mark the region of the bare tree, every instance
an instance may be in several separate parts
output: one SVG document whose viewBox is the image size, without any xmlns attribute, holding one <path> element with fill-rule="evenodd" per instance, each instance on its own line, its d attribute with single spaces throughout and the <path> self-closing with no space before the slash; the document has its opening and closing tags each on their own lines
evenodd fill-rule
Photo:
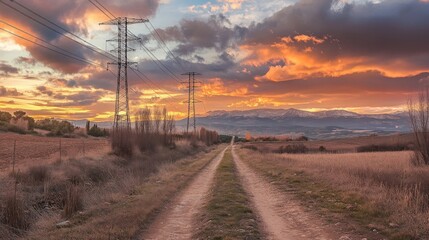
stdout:
<svg viewBox="0 0 429 240">
<path fill-rule="evenodd" d="M 408 105 L 408 111 L 411 123 L 414 136 L 415 154 L 415 158 L 413 163 L 417 165 L 429 165 L 429 102 L 429 88 L 426 88 L 426 90 L 422 91 L 419 95 L 417 104 L 413 100 L 409 100 Z"/>
</svg>

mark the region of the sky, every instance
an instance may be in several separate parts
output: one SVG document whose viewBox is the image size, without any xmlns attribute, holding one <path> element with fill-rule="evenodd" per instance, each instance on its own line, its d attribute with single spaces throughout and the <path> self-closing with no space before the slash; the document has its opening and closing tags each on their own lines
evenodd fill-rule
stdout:
<svg viewBox="0 0 429 240">
<path fill-rule="evenodd" d="M 214 110 L 244 110 L 258 108 L 294 108 L 312 111 L 332 109 L 340 109 L 363 113 L 391 113 L 406 110 L 406 102 L 429 84 L 429 0 L 235 0 L 96 0 L 114 15 L 148 19 L 150 23 L 129 25 L 130 31 L 141 38 L 144 46 L 134 43 L 129 44 L 135 50 L 129 53 L 129 60 L 136 63 L 133 67 L 149 79 L 139 77 L 130 70 L 128 76 L 131 114 L 147 106 L 164 106 L 179 119 L 186 115 L 187 88 L 182 82 L 188 78 L 180 74 L 187 72 L 199 72 L 196 98 L 202 102 L 195 105 L 199 116 Z M 116 83 L 115 66 L 107 66 L 110 60 L 106 55 L 115 48 L 111 40 L 117 35 L 115 26 L 98 25 L 110 19 L 87 0 L 66 1 L 26 0 L 1 0 L 0 5 L 0 111 L 23 110 L 37 118 L 49 117 L 74 120 L 85 119 L 96 121 L 108 121 L 113 118 Z M 81 44 L 72 41 L 77 35 Z M 97 48 L 100 54 L 90 48 Z"/>
</svg>

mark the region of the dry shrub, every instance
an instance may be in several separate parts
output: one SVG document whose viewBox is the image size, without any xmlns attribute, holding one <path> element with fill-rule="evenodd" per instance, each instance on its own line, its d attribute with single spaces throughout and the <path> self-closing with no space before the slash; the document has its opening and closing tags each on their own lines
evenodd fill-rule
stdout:
<svg viewBox="0 0 429 240">
<path fill-rule="evenodd" d="M 2 222 L 7 225 L 18 230 L 26 229 L 29 227 L 29 223 L 26 214 L 25 216 L 24 205 L 23 200 L 13 194 L 9 194 L 11 195 L 6 196 L 6 200 L 5 205 L 3 211 L 3 217 Z"/>
<path fill-rule="evenodd" d="M 49 166 L 34 166 L 29 168 L 27 175 L 28 173 L 29 179 L 30 179 L 36 183 L 42 183 L 49 179 L 50 175 L 50 169 L 47 167 Z"/>
<path fill-rule="evenodd" d="M 240 148 L 249 149 L 254 151 L 258 151 L 258 147 L 254 145 L 244 145 Z"/>
<path fill-rule="evenodd" d="M 202 127 L 199 131 L 199 140 L 203 142 L 208 146 L 209 146 L 220 143 L 220 139 L 219 134 L 215 131 L 211 131 L 206 129 Z"/>
<path fill-rule="evenodd" d="M 102 183 L 108 180 L 110 176 L 111 175 L 106 167 L 101 166 L 97 165 L 98 166 L 92 166 L 88 167 L 86 171 L 86 175 L 89 179 L 90 180 L 95 183 Z"/>
<path fill-rule="evenodd" d="M 358 152 L 379 152 L 398 151 L 407 151 L 412 149 L 413 148 L 409 145 L 411 144 L 391 144 L 393 145 L 385 144 L 371 144 L 369 145 L 365 145 L 357 147 L 356 150 Z"/>
<path fill-rule="evenodd" d="M 148 108 L 142 109 L 136 114 L 135 133 L 135 142 L 140 151 L 143 152 L 149 151 L 150 152 L 154 152 L 162 146 L 167 147 L 174 145 L 174 141 L 175 123 L 173 115 L 169 115 L 167 109 L 164 107 L 162 111 L 156 107 L 152 110 Z"/>
<path fill-rule="evenodd" d="M 83 209 L 83 203 L 81 193 L 81 189 L 77 186 L 73 184 L 69 184 L 67 187 L 66 195 L 64 201 L 64 216 L 69 219 L 72 215 L 78 211 Z"/>
<path fill-rule="evenodd" d="M 427 88 L 419 94 L 418 102 L 414 103 L 411 99 L 408 104 L 408 111 L 414 136 L 415 156 L 411 163 L 418 165 L 429 165 L 429 88 Z"/>
<path fill-rule="evenodd" d="M 310 150 L 303 144 L 291 144 L 293 145 L 281 146 L 280 146 L 278 150 L 274 152 L 278 153 L 283 154 L 281 153 L 295 154 L 302 153 L 306 153 Z"/>
<path fill-rule="evenodd" d="M 123 156 L 127 157 L 132 156 L 133 150 L 132 136 L 133 134 L 131 128 L 127 127 L 120 127 L 112 130 L 111 142 L 113 153 L 119 156 Z"/>
</svg>

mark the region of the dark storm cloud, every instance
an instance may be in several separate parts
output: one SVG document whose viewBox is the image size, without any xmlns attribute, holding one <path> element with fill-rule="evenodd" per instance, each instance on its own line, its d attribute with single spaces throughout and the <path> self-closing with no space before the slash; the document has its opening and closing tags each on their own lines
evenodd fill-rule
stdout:
<svg viewBox="0 0 429 240">
<path fill-rule="evenodd" d="M 67 50 L 75 55 L 79 58 L 90 59 L 99 59 L 103 57 L 96 55 L 93 51 L 78 44 L 66 38 L 57 32 L 64 33 L 63 29 L 81 36 L 88 36 L 88 30 L 87 21 L 85 18 L 87 13 L 94 12 L 105 18 L 100 11 L 87 0 L 68 1 L 64 0 L 52 1 L 34 0 L 28 1 L 0 1 L 0 14 L 3 20 L 13 25 L 23 29 L 49 42 L 54 45 Z M 78 61 L 50 51 L 30 43 L 22 39 L 18 39 L 19 44 L 25 46 L 34 59 L 56 70 L 66 73 L 73 73 L 78 72 L 87 66 L 87 63 Z M 133 0 L 128 1 L 114 0 L 103 4 L 114 14 L 120 16 L 125 13 L 130 16 L 137 17 L 145 17 L 154 15 L 159 4 L 159 0 L 147 0 L 143 1 Z M 32 13 L 24 9 L 20 4 L 60 26 L 60 28 L 53 26 Z M 24 14 L 28 15 L 35 19 L 56 29 L 57 33 L 42 24 L 27 17 Z M 100 19 L 100 22 L 109 20 L 107 19 Z"/>
<path fill-rule="evenodd" d="M 242 37 L 244 28 L 237 26 L 233 27 L 229 27 L 231 24 L 225 16 L 221 15 L 213 15 L 206 19 L 185 19 L 180 22 L 179 25 L 157 30 L 165 41 L 172 41 L 180 43 L 174 51 L 174 52 L 180 55 L 189 55 L 200 49 L 214 49 L 220 51 L 222 51 L 236 43 L 239 38 Z"/>
<path fill-rule="evenodd" d="M 0 97 L 4 97 L 19 96 L 24 95 L 16 89 L 14 88 L 7 88 L 3 86 L 0 86 Z"/>
<path fill-rule="evenodd" d="M 98 72 L 91 75 L 88 80 L 84 79 L 75 79 L 75 81 L 79 83 L 80 86 L 84 87 L 88 87 L 96 89 L 101 89 L 113 91 L 116 89 L 116 75 L 108 71 L 101 71 L 103 72 Z M 117 70 L 111 70 L 114 72 Z"/>
<path fill-rule="evenodd" d="M 376 71 L 372 71 L 368 72 L 350 74 L 337 77 L 318 77 L 306 79 L 299 79 L 280 82 L 272 82 L 270 81 L 257 83 L 257 87 L 251 87 L 250 93 L 258 95 L 259 94 L 264 95 L 268 94 L 277 95 L 296 93 L 305 94 L 350 94 L 355 95 L 371 93 L 380 93 L 381 95 L 384 93 L 409 94 L 413 94 L 418 92 L 422 89 L 429 86 L 429 73 L 424 73 L 413 76 L 396 78 L 392 77 L 387 77 Z"/>
<path fill-rule="evenodd" d="M 322 44 L 315 49 L 331 58 L 338 55 L 353 56 L 376 56 L 385 58 L 402 56 L 409 57 L 416 55 L 429 54 L 429 45 L 426 41 L 429 37 L 429 3 L 416 0 L 393 0 L 361 4 L 355 3 L 347 4 L 342 8 L 336 9 L 332 7 L 337 4 L 337 0 L 301 0 L 295 4 L 285 8 L 258 24 L 254 24 L 250 27 L 246 36 L 245 44 L 268 44 L 281 41 L 283 37 L 292 37 L 300 34 L 304 34 L 321 38 L 328 38 L 327 44 Z M 424 56 L 414 62 L 429 61 L 429 56 Z"/>
</svg>

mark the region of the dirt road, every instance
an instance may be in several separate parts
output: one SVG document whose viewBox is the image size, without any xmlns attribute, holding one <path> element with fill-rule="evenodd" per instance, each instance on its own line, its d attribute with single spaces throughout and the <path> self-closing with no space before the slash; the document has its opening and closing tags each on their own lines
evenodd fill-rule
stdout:
<svg viewBox="0 0 429 240">
<path fill-rule="evenodd" d="M 217 157 L 210 162 L 208 166 L 204 168 L 180 194 L 177 198 L 173 200 L 171 204 L 162 212 L 141 239 L 160 239 L 164 240 L 169 239 L 191 239 L 193 232 L 194 234 L 195 218 L 196 214 L 198 214 L 204 203 L 205 198 L 208 194 L 214 178 L 215 172 L 224 155 L 227 148 L 225 148 Z"/>
<path fill-rule="evenodd" d="M 237 168 L 245 189 L 250 196 L 250 198 L 262 223 L 262 227 L 266 234 L 267 239 L 291 240 L 308 239 L 353 239 L 345 235 L 338 234 L 330 230 L 329 226 L 324 225 L 318 218 L 307 212 L 291 197 L 276 189 L 269 183 L 247 166 L 239 157 L 235 152 L 233 147 L 232 152 Z"/>
</svg>

